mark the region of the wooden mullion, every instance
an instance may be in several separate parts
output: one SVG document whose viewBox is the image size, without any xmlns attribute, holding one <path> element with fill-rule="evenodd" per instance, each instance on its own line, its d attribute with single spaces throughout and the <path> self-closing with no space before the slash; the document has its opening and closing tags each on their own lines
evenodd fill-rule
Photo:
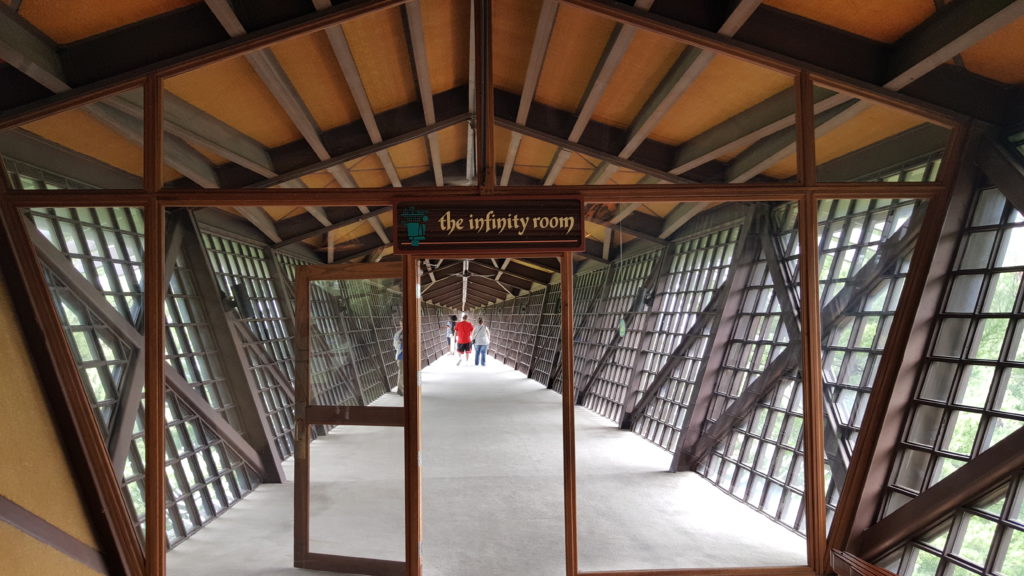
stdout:
<svg viewBox="0 0 1024 576">
<path fill-rule="evenodd" d="M 824 574 L 828 569 L 828 555 L 826 547 L 826 518 L 824 470 L 823 385 L 821 346 L 821 334 L 826 331 L 818 316 L 821 309 L 819 301 L 818 250 L 809 248 L 817 245 L 817 219 L 816 200 L 809 194 L 799 203 L 798 212 L 800 251 L 800 308 L 803 403 L 803 439 L 805 491 L 803 501 L 806 517 L 807 553 L 810 567 L 818 574 Z"/>
<path fill-rule="evenodd" d="M 150 202 L 145 209 L 145 222 L 146 226 L 144 263 L 145 275 L 145 327 L 144 334 L 146 415 L 145 419 L 146 465 L 145 497 L 146 505 L 146 564 L 148 576 L 163 576 L 166 572 L 166 538 L 164 522 L 165 486 L 164 450 L 153 447 L 163 447 L 166 434 L 164 418 L 164 335 L 163 306 L 164 302 L 163 273 L 165 253 L 164 246 L 164 208 L 155 202 Z"/>
<path fill-rule="evenodd" d="M 560 258 L 561 288 L 560 292 L 562 337 L 561 341 L 562 373 L 561 395 L 562 401 L 564 504 L 564 519 L 566 566 L 566 575 L 571 576 L 578 574 L 578 554 L 576 500 L 575 409 L 573 383 L 574 374 L 573 329 L 573 288 L 572 253 L 563 253 Z"/>
</svg>

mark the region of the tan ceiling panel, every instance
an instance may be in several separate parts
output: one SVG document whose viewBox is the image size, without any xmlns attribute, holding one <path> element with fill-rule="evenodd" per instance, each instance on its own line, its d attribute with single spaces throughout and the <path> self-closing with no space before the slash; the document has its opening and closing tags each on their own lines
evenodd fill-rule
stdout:
<svg viewBox="0 0 1024 576">
<path fill-rule="evenodd" d="M 644 174 L 632 170 L 620 169 L 609 179 L 608 184 L 627 185 L 637 184 L 644 176 Z"/>
<path fill-rule="evenodd" d="M 359 121 L 359 114 L 325 33 L 319 33 L 301 36 L 277 43 L 271 49 L 319 126 L 323 130 Z"/>
<path fill-rule="evenodd" d="M 322 188 L 333 188 L 338 186 L 338 184 L 331 174 L 325 171 L 309 174 L 301 177 L 301 181 L 309 188 L 319 189 Z"/>
<path fill-rule="evenodd" d="M 593 174 L 595 167 L 600 163 L 596 159 L 576 153 L 572 153 L 556 179 L 555 185 L 576 186 L 584 185 L 589 178 Z"/>
<path fill-rule="evenodd" d="M 523 137 L 516 160 L 515 170 L 520 173 L 543 181 L 558 150 L 557 146 L 540 140 Z"/>
<path fill-rule="evenodd" d="M 1007 84 L 1024 84 L 1024 18 L 1020 18 L 987 37 L 961 54 L 965 65 L 970 71 Z"/>
<path fill-rule="evenodd" d="M 765 5 L 798 15 L 854 34 L 890 44 L 896 41 L 909 31 L 923 22 L 935 12 L 935 0 L 858 0 L 854 2 L 849 0 L 765 0 Z"/>
<path fill-rule="evenodd" d="M 779 92 L 793 86 L 794 78 L 770 69 L 727 56 L 716 55 L 704 70 L 679 98 L 652 133 L 651 138 L 674 145 L 678 145 L 770 97 Z M 795 101 L 792 107 L 795 113 Z"/>
<path fill-rule="evenodd" d="M 264 209 L 274 221 L 279 221 L 305 212 L 305 209 L 301 207 L 275 206 L 266 206 Z"/>
<path fill-rule="evenodd" d="M 414 79 L 409 49 L 405 37 L 401 7 L 377 11 L 343 24 L 346 37 L 372 108 L 378 113 L 418 100 L 418 93 Z"/>
<path fill-rule="evenodd" d="M 786 180 L 795 177 L 797 172 L 797 158 L 795 153 L 782 159 L 775 165 L 765 170 L 762 175 L 779 180 Z"/>
<path fill-rule="evenodd" d="M 426 139 L 418 138 L 391 147 L 389 151 L 401 179 L 421 174 L 432 169 L 429 158 Z"/>
<path fill-rule="evenodd" d="M 275 147 L 300 139 L 300 134 L 269 91 L 244 58 L 239 57 L 209 65 L 166 80 L 163 85 L 170 92 L 269 147 Z"/>
<path fill-rule="evenodd" d="M 18 14 L 59 44 L 66 44 L 139 21 L 197 3 L 197 0 L 27 0 L 22 3 Z"/>
<path fill-rule="evenodd" d="M 143 154 L 141 148 L 83 110 L 75 109 L 51 116 L 26 124 L 22 128 L 54 143 L 132 174 L 141 176 L 143 168 Z"/>
<path fill-rule="evenodd" d="M 623 60 L 610 80 L 605 94 L 597 106 L 593 117 L 595 121 L 625 129 L 631 125 L 647 100 L 657 87 L 686 45 L 665 37 L 642 31 L 638 31 Z"/>
<path fill-rule="evenodd" d="M 468 84 L 469 70 L 469 30 L 470 20 L 469 0 L 423 0 L 421 9 L 426 43 L 428 63 L 432 90 L 437 93 Z"/>
<path fill-rule="evenodd" d="M 495 88 L 517 94 L 521 93 L 529 60 L 538 18 L 542 5 L 541 0 L 505 0 L 492 4 L 492 60 L 502 64 L 494 67 L 492 78 Z"/>
<path fill-rule="evenodd" d="M 345 163 L 360 189 L 361 188 L 375 188 L 390 187 L 390 181 L 378 157 L 374 153 L 370 155 Z"/>
<path fill-rule="evenodd" d="M 614 22 L 588 11 L 563 3 L 559 9 L 539 81 L 536 96 L 537 101 L 562 110 L 575 112 L 579 106 L 614 28 Z"/>
<path fill-rule="evenodd" d="M 331 232 L 331 236 L 335 243 L 336 250 L 344 251 L 346 243 L 352 242 L 363 236 L 374 234 L 373 227 L 366 221 L 365 220 L 337 229 Z M 317 238 L 316 242 L 321 242 Z"/>
</svg>

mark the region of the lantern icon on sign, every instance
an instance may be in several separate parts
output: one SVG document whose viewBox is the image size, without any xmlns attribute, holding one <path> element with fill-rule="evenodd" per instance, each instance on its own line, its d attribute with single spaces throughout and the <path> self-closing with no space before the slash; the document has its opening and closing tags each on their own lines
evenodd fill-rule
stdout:
<svg viewBox="0 0 1024 576">
<path fill-rule="evenodd" d="M 426 223 L 428 220 L 428 213 L 424 210 L 418 209 L 413 205 L 402 210 L 400 214 L 400 222 L 405 228 L 411 247 L 417 247 L 422 240 L 426 239 Z"/>
</svg>

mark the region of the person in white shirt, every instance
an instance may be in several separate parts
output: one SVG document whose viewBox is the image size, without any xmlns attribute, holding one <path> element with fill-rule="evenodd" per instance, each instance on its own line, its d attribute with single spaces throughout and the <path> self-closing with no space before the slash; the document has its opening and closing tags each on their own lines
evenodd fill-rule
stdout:
<svg viewBox="0 0 1024 576">
<path fill-rule="evenodd" d="M 471 336 L 473 342 L 475 346 L 475 365 L 482 366 L 486 366 L 486 356 L 488 347 L 490 343 L 490 334 L 489 327 L 485 326 L 483 318 L 478 318 L 478 324 L 474 329 Z"/>
<path fill-rule="evenodd" d="M 402 321 L 399 321 L 397 330 L 393 335 L 393 347 L 395 351 L 395 358 L 397 362 L 398 370 L 397 393 L 400 395 L 404 395 L 404 384 L 402 370 L 403 346 L 403 326 Z"/>
</svg>

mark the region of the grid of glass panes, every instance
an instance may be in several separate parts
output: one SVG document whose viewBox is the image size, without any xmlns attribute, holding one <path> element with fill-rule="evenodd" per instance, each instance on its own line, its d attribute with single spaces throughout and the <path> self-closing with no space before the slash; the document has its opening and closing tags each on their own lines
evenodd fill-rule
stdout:
<svg viewBox="0 0 1024 576">
<path fill-rule="evenodd" d="M 10 177 L 9 181 L 14 189 L 27 190 L 74 190 L 95 189 L 96 187 L 74 179 L 69 178 L 15 159 L 3 156 L 3 162 L 8 171 Z"/>
<path fill-rule="evenodd" d="M 544 385 L 550 385 L 553 381 L 555 365 L 560 355 L 561 347 L 561 284 L 555 284 L 547 287 L 544 293 L 543 308 L 537 332 L 535 348 L 528 374 L 533 379 Z"/>
<path fill-rule="evenodd" d="M 227 382 L 219 358 L 219 352 L 210 330 L 207 313 L 198 297 L 199 293 L 190 268 L 184 257 L 179 256 L 174 264 L 165 301 L 165 354 L 167 359 L 177 370 L 204 398 L 220 414 L 239 432 L 243 432 L 232 391 Z"/>
<path fill-rule="evenodd" d="M 132 324 L 136 324 L 142 310 L 143 276 L 143 217 L 141 209 L 121 207 L 99 207 L 95 208 L 34 208 L 30 210 L 30 216 L 36 228 L 68 258 L 72 264 L 88 281 L 99 289 L 111 305 Z"/>
<path fill-rule="evenodd" d="M 262 248 L 204 232 L 202 238 L 210 262 L 223 294 L 234 298 L 239 312 L 244 317 L 243 324 L 235 326 L 236 330 L 246 331 L 245 355 L 257 385 L 274 438 L 274 443 L 282 459 L 290 457 L 294 450 L 292 434 L 294 427 L 294 415 L 292 389 L 294 385 L 294 370 L 291 338 L 287 331 L 280 305 L 274 290 Z"/>
<path fill-rule="evenodd" d="M 611 266 L 606 266 L 580 274 L 574 275 L 573 282 L 574 321 L 573 332 L 573 344 L 574 360 L 573 365 L 575 386 L 577 390 L 596 367 L 599 352 L 603 345 L 602 336 L 611 339 L 611 334 L 605 334 L 598 326 L 603 316 L 603 297 L 610 286 Z"/>
<path fill-rule="evenodd" d="M 888 243 L 901 242 L 910 232 L 911 218 L 916 210 L 923 210 L 923 203 L 913 200 L 859 199 L 855 200 L 824 200 L 819 203 L 817 216 L 820 260 L 819 282 L 823 310 L 834 301 L 847 302 L 836 320 L 822 325 L 824 398 L 826 447 L 826 496 L 829 517 L 834 513 L 846 468 L 853 451 L 869 398 L 877 368 L 910 263 L 909 251 L 876 273 L 864 267 L 880 254 Z"/>
<path fill-rule="evenodd" d="M 282 299 L 275 291 L 263 248 L 215 235 L 203 233 L 203 240 L 211 263 L 223 293 L 235 300 L 239 313 L 243 316 L 255 337 L 260 340 L 281 371 L 294 381 L 293 352 L 291 346 L 291 337 L 287 329 L 282 310 Z"/>
<path fill-rule="evenodd" d="M 190 410 L 178 398 L 174 393 L 169 391 L 165 400 L 166 434 L 167 517 L 166 526 L 169 543 L 173 546 L 188 537 L 247 494 L 259 483 L 257 475 L 230 449 Z"/>
<path fill-rule="evenodd" d="M 802 389 L 795 377 L 799 364 L 799 353 L 782 354 L 789 347 L 790 337 L 785 326 L 779 296 L 792 288 L 775 285 L 768 267 L 766 247 L 762 245 L 747 275 L 737 316 L 724 353 L 723 364 L 712 395 L 707 424 L 718 419 L 730 404 L 754 383 L 773 362 L 786 362 L 776 372 L 782 375 L 767 386 L 754 405 L 753 411 L 744 417 L 698 466 L 698 470 L 725 491 L 790 529 L 804 531 L 803 498 L 804 489 L 802 457 Z M 798 236 L 796 228 L 797 204 L 789 203 L 774 208 L 762 225 L 770 223 L 770 249 L 775 250 L 784 276 L 795 279 L 798 254 Z"/>
<path fill-rule="evenodd" d="M 881 171 L 870 173 L 863 176 L 858 180 L 867 181 L 898 182 L 938 182 L 938 175 L 944 151 L 940 150 L 923 158 L 914 159 L 895 167 L 887 168 Z"/>
<path fill-rule="evenodd" d="M 740 232 L 738 225 L 673 244 L 671 259 L 661 291 L 654 296 L 657 307 L 654 327 L 638 373 L 635 377 L 639 380 L 638 397 L 642 395 L 702 315 L 721 314 L 720 310 L 709 310 L 715 295 L 727 278 Z M 668 450 L 674 450 L 696 380 L 707 355 L 710 330 L 705 330 L 684 349 L 679 351 L 684 360 L 671 373 L 655 398 L 634 422 L 633 431 Z"/>
<path fill-rule="evenodd" d="M 124 381 L 128 376 L 127 370 L 133 356 L 133 348 L 119 338 L 105 326 L 73 292 L 47 270 L 45 275 L 59 317 L 66 333 L 70 347 L 97 418 L 99 426 L 105 437 L 110 437 L 112 420 L 117 410 Z"/>
<path fill-rule="evenodd" d="M 322 405 L 361 405 L 362 401 L 355 378 L 355 372 L 351 357 L 352 353 L 351 344 L 339 321 L 340 312 L 337 302 L 341 295 L 340 286 L 337 281 L 316 281 L 309 284 L 309 324 L 311 403 Z"/>
<path fill-rule="evenodd" d="M 591 344 L 586 364 L 579 365 L 575 371 L 577 386 L 591 382 L 584 398 L 584 406 L 616 422 L 620 418 L 627 386 L 639 345 L 643 327 L 645 293 L 641 290 L 652 274 L 657 274 L 656 267 L 662 252 L 654 251 L 625 260 L 612 266 L 608 289 L 600 307 L 594 311 L 598 316 L 588 323 L 590 330 L 583 335 Z"/>
<path fill-rule="evenodd" d="M 741 303 L 730 339 L 727 343 L 721 374 L 715 386 L 708 417 L 709 422 L 716 420 L 735 399 L 789 346 L 790 336 L 783 320 L 783 314 L 779 299 L 779 293 L 785 293 L 790 287 L 775 285 L 768 267 L 767 256 L 762 247 L 747 276 Z M 781 206 L 773 211 L 774 228 L 772 236 L 782 268 L 790 273 L 790 277 L 794 278 L 798 254 L 796 224 L 796 203 Z"/>
<path fill-rule="evenodd" d="M 369 403 L 381 396 L 392 386 L 383 359 L 384 350 L 392 350 L 391 339 L 396 326 L 383 326 L 374 314 L 374 308 L 371 301 L 377 289 L 367 282 L 346 282 L 341 284 L 341 298 L 339 303 L 343 305 L 341 319 L 348 334 L 354 353 L 354 361 L 364 401 Z M 386 348 L 382 348 L 381 341 L 386 336 Z"/>
<path fill-rule="evenodd" d="M 519 371 L 524 373 L 528 372 L 534 350 L 538 326 L 543 308 L 544 292 L 538 291 L 505 302 L 506 307 L 511 308 L 510 320 L 508 328 L 509 338 L 505 345 L 508 349 L 508 353 L 512 361 L 509 365 Z"/>
<path fill-rule="evenodd" d="M 401 283 L 395 280 L 362 281 L 362 283 L 370 287 L 369 291 L 370 297 L 365 301 L 369 304 L 371 317 L 376 322 L 378 329 L 372 332 L 381 363 L 384 367 L 388 386 L 397 386 L 399 374 L 399 367 L 393 344 L 393 335 L 398 330 L 402 315 L 402 302 L 400 289 Z"/>
<path fill-rule="evenodd" d="M 1018 471 L 1011 479 L 980 499 L 956 510 L 941 522 L 939 526 L 905 544 L 885 557 L 878 565 L 898 574 L 908 576 L 926 576 L 953 575 L 957 576 L 990 575 L 1010 576 L 1024 574 L 1024 471 Z"/>
<path fill-rule="evenodd" d="M 760 399 L 751 415 L 747 416 L 739 426 L 733 428 L 726 440 L 716 445 L 711 456 L 701 466 L 699 471 L 725 491 L 788 528 L 804 533 L 806 529 L 803 508 L 804 491 L 803 432 L 803 395 L 800 381 L 786 377 L 781 379 L 768 395 Z"/>
<path fill-rule="evenodd" d="M 956 259 L 946 281 L 945 295 L 933 331 L 929 350 L 903 430 L 901 443 L 890 474 L 888 493 L 880 514 L 887 515 L 1014 431 L 1024 425 L 1024 310 L 1020 288 L 1024 273 L 1024 217 L 1007 202 L 999 190 L 992 188 L 977 193 L 960 239 Z"/>
<path fill-rule="evenodd" d="M 507 302 L 502 301 L 491 304 L 478 311 L 479 314 L 485 316 L 490 325 L 491 331 L 491 340 L 490 351 L 491 355 L 509 365 L 510 361 L 509 347 L 511 324 L 508 319 L 508 310 L 520 299 L 514 299 Z"/>
<path fill-rule="evenodd" d="M 450 311 L 435 305 L 423 303 L 421 307 L 421 362 L 423 366 L 428 365 L 448 352 L 447 327 L 447 321 Z"/>
</svg>

